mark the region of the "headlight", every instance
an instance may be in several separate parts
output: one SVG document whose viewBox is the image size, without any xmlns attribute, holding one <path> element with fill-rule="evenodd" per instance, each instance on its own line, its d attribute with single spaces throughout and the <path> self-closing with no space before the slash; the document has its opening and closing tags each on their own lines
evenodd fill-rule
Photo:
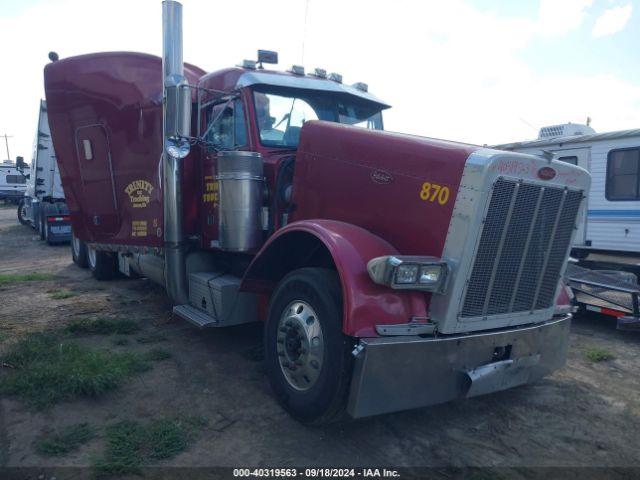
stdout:
<svg viewBox="0 0 640 480">
<path fill-rule="evenodd" d="M 435 257 L 401 256 L 385 256 L 375 258 L 369 261 L 367 265 L 368 272 L 372 280 L 376 283 L 396 289 L 413 289 L 444 293 L 449 269 L 447 263 Z"/>
<path fill-rule="evenodd" d="M 406 265 L 402 264 L 397 267 L 396 271 L 396 275 L 395 282 L 398 284 L 411 284 L 415 283 L 418 275 L 419 265 L 412 265 L 410 264 Z"/>
</svg>

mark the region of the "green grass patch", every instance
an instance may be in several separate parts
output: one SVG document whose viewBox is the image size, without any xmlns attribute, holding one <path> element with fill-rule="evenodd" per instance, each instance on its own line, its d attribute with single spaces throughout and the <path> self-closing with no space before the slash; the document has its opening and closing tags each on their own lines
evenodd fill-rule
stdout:
<svg viewBox="0 0 640 480">
<path fill-rule="evenodd" d="M 63 456 L 77 449 L 82 445 L 93 438 L 95 434 L 93 427 L 87 423 L 81 423 L 65 427 L 57 431 L 47 432 L 35 441 L 35 449 L 38 454 L 45 456 Z"/>
<path fill-rule="evenodd" d="M 140 336 L 136 338 L 137 343 L 143 344 L 147 344 L 163 342 L 168 340 L 167 336 L 164 334 L 152 334 L 144 336 Z"/>
<path fill-rule="evenodd" d="M 30 273 L 26 274 L 0 274 L 0 285 L 3 285 L 20 282 L 37 281 L 50 280 L 56 277 L 52 274 L 40 273 Z"/>
<path fill-rule="evenodd" d="M 62 400 L 67 400 L 83 397 L 98 397 L 117 388 L 132 375 L 151 369 L 150 364 L 139 355 L 128 353 L 115 353 L 87 348 L 79 345 L 54 333 L 39 333 L 29 335 L 14 345 L 3 361 L 14 367 L 0 376 L 0 393 L 15 395 L 37 408 L 45 408 Z"/>
<path fill-rule="evenodd" d="M 162 349 L 157 349 L 157 348 L 146 352 L 142 355 L 145 360 L 150 361 L 160 361 L 165 360 L 171 358 L 171 354 L 167 351 Z"/>
<path fill-rule="evenodd" d="M 140 328 L 138 324 L 134 321 L 129 319 L 123 319 L 102 317 L 94 319 L 84 319 L 73 321 L 65 327 L 65 332 L 75 335 L 87 335 L 96 334 L 100 335 L 113 334 L 122 334 L 126 335 L 136 333 Z"/>
<path fill-rule="evenodd" d="M 585 355 L 586 359 L 592 362 L 597 363 L 614 359 L 614 355 L 610 352 L 608 350 L 596 347 L 592 347 L 585 351 Z"/>
<path fill-rule="evenodd" d="M 99 476 L 112 476 L 139 473 L 141 467 L 153 460 L 168 459 L 186 450 L 195 437 L 197 431 L 207 424 L 199 417 L 192 417 L 188 418 L 167 418 L 157 419 L 145 424 L 131 421 L 123 421 L 106 428 L 106 450 L 104 456 L 96 462 L 95 466 Z"/>
<path fill-rule="evenodd" d="M 5 332 L 0 331 L 0 343 L 4 342 L 7 338 L 8 340 L 9 335 Z"/>
<path fill-rule="evenodd" d="M 49 292 L 50 296 L 50 298 L 58 300 L 61 299 L 65 299 L 77 296 L 80 294 L 67 290 L 59 289 L 57 290 L 53 290 Z"/>
</svg>

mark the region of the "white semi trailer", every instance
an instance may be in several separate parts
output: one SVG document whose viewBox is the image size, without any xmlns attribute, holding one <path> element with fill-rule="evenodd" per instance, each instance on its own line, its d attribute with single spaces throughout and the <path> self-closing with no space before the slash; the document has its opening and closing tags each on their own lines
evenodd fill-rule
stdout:
<svg viewBox="0 0 640 480">
<path fill-rule="evenodd" d="M 65 199 L 48 122 L 46 102 L 41 99 L 39 112 L 38 127 L 36 133 L 32 160 L 27 178 L 27 186 L 25 194 L 18 207 L 18 219 L 22 224 L 30 225 L 37 230 L 41 238 L 49 244 L 69 242 L 71 238 L 71 226 L 69 212 Z"/>
</svg>

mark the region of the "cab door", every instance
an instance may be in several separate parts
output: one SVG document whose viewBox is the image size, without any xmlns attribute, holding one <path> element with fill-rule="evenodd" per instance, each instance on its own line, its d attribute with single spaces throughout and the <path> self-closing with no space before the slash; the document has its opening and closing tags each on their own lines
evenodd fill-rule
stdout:
<svg viewBox="0 0 640 480">
<path fill-rule="evenodd" d="M 114 234 L 118 231 L 119 225 L 118 207 L 113 174 L 113 167 L 107 132 L 103 125 L 91 125 L 79 128 L 76 132 L 76 145 L 79 169 L 81 180 L 83 201 L 79 203 L 83 206 L 84 222 L 90 232 L 97 237 Z"/>
<path fill-rule="evenodd" d="M 554 159 L 576 165 L 590 172 L 590 148 L 576 148 L 572 149 L 553 150 Z M 587 214 L 588 206 L 588 197 L 585 201 L 585 205 L 578 223 L 578 229 L 573 244 L 576 246 L 584 246 L 586 242 Z"/>
</svg>

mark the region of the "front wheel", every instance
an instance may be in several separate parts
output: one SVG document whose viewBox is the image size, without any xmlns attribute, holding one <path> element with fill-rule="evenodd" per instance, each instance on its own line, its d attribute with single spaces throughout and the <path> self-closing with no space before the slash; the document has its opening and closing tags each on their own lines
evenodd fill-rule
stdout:
<svg viewBox="0 0 640 480">
<path fill-rule="evenodd" d="M 303 423 L 320 424 L 338 420 L 344 415 L 352 373 L 353 358 L 351 354 L 353 340 L 342 333 L 342 294 L 339 280 L 335 271 L 319 268 L 303 268 L 290 273 L 280 282 L 273 295 L 265 328 L 265 357 L 267 373 L 272 387 L 281 405 L 295 418 Z"/>
<path fill-rule="evenodd" d="M 27 204 L 25 200 L 26 199 L 21 199 L 18 205 L 17 214 L 19 222 L 23 225 L 27 225 L 28 224 L 27 213 Z"/>
<path fill-rule="evenodd" d="M 94 277 L 98 280 L 111 280 L 116 276 L 117 270 L 117 258 L 114 254 L 107 252 L 95 250 L 94 248 L 87 246 L 87 253 L 88 265 Z"/>
</svg>

